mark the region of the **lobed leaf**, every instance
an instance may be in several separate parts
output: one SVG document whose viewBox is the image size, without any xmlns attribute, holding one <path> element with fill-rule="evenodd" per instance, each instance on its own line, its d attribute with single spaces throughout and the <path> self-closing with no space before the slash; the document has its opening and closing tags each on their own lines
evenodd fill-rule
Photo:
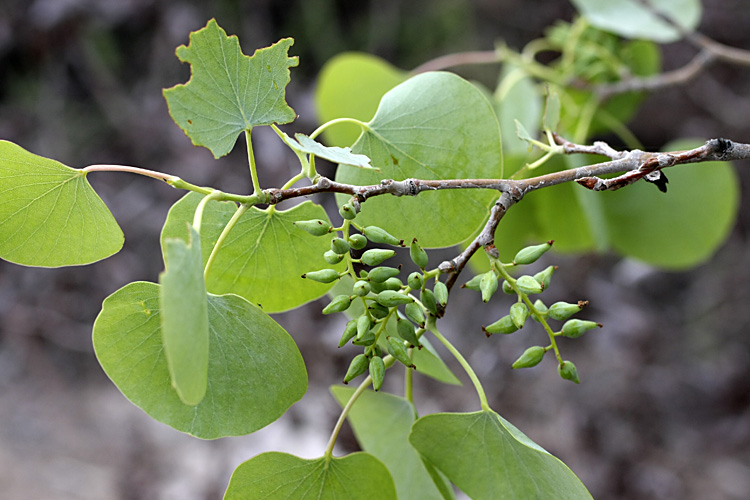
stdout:
<svg viewBox="0 0 750 500">
<path fill-rule="evenodd" d="M 0 258 L 15 263 L 29 266 L 56 267 L 89 264 L 108 257 L 119 251 L 125 241 L 122 232 L 111 213 L 87 181 L 85 172 L 71 168 L 59 162 L 33 154 L 11 142 L 2 140 L 0 144 Z"/>
</svg>

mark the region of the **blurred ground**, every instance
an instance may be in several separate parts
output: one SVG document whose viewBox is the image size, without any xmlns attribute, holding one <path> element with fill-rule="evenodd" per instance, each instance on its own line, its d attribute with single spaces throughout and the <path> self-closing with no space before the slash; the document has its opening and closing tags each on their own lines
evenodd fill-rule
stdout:
<svg viewBox="0 0 750 500">
<path fill-rule="evenodd" d="M 454 294 L 448 311 L 472 311 L 461 317 L 449 314 L 441 326 L 467 355 L 487 387 L 493 408 L 574 469 L 597 499 L 750 499 L 750 319 L 749 164 L 737 165 L 744 191 L 741 215 L 727 244 L 706 264 L 687 273 L 665 273 L 608 256 L 547 257 L 560 267 L 553 290 L 558 298 L 588 298 L 593 302 L 587 316 L 605 324 L 607 328 L 563 347 L 581 372 L 582 385 L 562 383 L 546 361 L 539 369 L 514 373 L 508 366 L 528 343 L 514 336 L 489 341 L 465 319 L 481 324 L 495 315 L 464 290 Z M 230 33 L 238 34 L 246 53 L 289 35 L 297 39 L 291 53 L 301 56 L 288 92 L 291 105 L 301 116 L 294 129 L 309 132 L 316 125 L 310 98 L 315 75 L 326 59 L 343 50 L 367 50 L 406 68 L 451 51 L 489 48 L 501 37 L 515 48 L 538 36 L 554 19 L 573 15 L 567 2 L 504 0 L 347 2 L 328 0 L 289 1 L 21 0 L 0 0 L 0 137 L 75 167 L 109 161 L 176 173 L 194 183 L 241 191 L 248 183 L 242 154 L 215 161 L 206 150 L 196 149 L 170 119 L 159 90 L 186 80 L 190 71 L 176 60 L 172 51 L 213 16 Z M 125 174 L 90 176 L 127 235 L 124 250 L 106 261 L 82 268 L 43 270 L 0 263 L 0 497 L 10 499 L 219 499 L 235 466 L 262 451 L 281 450 L 309 457 L 320 455 L 338 411 L 325 387 L 340 380 L 350 355 L 333 349 L 342 325 L 339 318 L 322 318 L 315 305 L 276 317 L 299 342 L 312 382 L 307 396 L 279 421 L 251 436 L 209 442 L 192 439 L 155 422 L 125 400 L 97 366 L 89 333 L 104 297 L 132 280 L 156 280 L 162 267 L 157 236 L 169 207 L 181 194 L 159 183 Z M 633 124 L 634 132 L 651 150 L 678 136 L 726 137 L 750 143 L 750 81 L 747 70 L 718 66 L 686 88 L 652 95 Z M 701 31 L 720 41 L 750 50 L 750 13 L 742 0 L 713 0 L 707 4 Z M 417 377 L 416 398 L 422 412 L 477 409 L 473 391 L 445 387 Z M 293 174 L 294 161 L 274 139 L 259 129 L 256 142 L 263 185 L 271 186 Z M 667 67 L 677 67 L 690 59 L 693 50 L 674 44 L 663 49 Z M 345 435 L 341 451 L 357 445 Z M 492 79 L 480 69 L 467 76 Z"/>
</svg>

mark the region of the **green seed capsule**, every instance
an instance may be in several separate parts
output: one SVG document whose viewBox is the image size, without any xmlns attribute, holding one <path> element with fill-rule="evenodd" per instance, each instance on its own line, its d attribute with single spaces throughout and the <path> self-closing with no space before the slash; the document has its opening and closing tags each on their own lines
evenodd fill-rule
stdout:
<svg viewBox="0 0 750 500">
<path fill-rule="evenodd" d="M 344 255 L 335 253 L 331 250 L 327 250 L 323 255 L 325 261 L 329 264 L 333 265 L 339 263 L 344 257 Z"/>
<path fill-rule="evenodd" d="M 298 221 L 294 221 L 294 225 L 299 228 L 304 230 L 310 234 L 314 236 L 321 236 L 327 234 L 331 231 L 332 227 L 328 221 L 317 219 L 312 220 Z"/>
<path fill-rule="evenodd" d="M 383 283 L 388 279 L 396 276 L 400 274 L 400 270 L 396 268 L 382 266 L 371 269 L 368 274 L 368 280 L 372 282 L 379 283 Z"/>
<path fill-rule="evenodd" d="M 412 260 L 416 265 L 422 269 L 425 269 L 428 264 L 428 255 L 419 245 L 416 238 L 414 238 L 410 246 L 410 256 Z"/>
<path fill-rule="evenodd" d="M 543 317 L 547 317 L 548 315 L 548 309 L 546 305 L 540 300 L 542 299 L 537 299 L 534 304 L 534 307 L 538 313 L 542 315 Z M 535 316 L 531 317 L 536 321 L 539 322 L 539 319 Z"/>
<path fill-rule="evenodd" d="M 528 294 L 526 295 L 541 293 L 543 289 L 541 285 L 531 276 L 525 275 L 518 278 L 516 282 L 517 288 L 523 293 Z"/>
<path fill-rule="evenodd" d="M 492 334 L 510 334 L 518 330 L 518 328 L 513 322 L 510 315 L 506 315 L 486 327 L 481 327 L 486 336 L 488 337 Z"/>
<path fill-rule="evenodd" d="M 340 348 L 347 344 L 357 333 L 357 320 L 350 320 L 346 325 L 345 329 L 339 342 L 338 347 Z"/>
<path fill-rule="evenodd" d="M 564 324 L 561 332 L 563 336 L 571 338 L 577 338 L 587 331 L 602 326 L 602 324 L 591 321 L 576 319 L 570 319 Z"/>
<path fill-rule="evenodd" d="M 437 306 L 434 294 L 431 290 L 426 289 L 421 292 L 420 296 L 420 300 L 427 310 L 431 312 L 433 315 L 437 315 Z"/>
<path fill-rule="evenodd" d="M 387 290 L 393 290 L 397 291 L 401 289 L 403 286 L 403 284 L 400 279 L 396 277 L 391 277 L 393 278 L 388 278 L 384 283 L 383 281 L 384 289 Z"/>
<path fill-rule="evenodd" d="M 343 255 L 349 252 L 350 246 L 348 242 L 342 238 L 337 237 L 332 239 L 331 244 L 331 250 L 338 254 Z"/>
<path fill-rule="evenodd" d="M 441 308 L 445 308 L 447 304 L 448 298 L 448 290 L 446 284 L 440 281 L 437 281 L 434 286 L 433 292 L 437 303 Z"/>
<path fill-rule="evenodd" d="M 557 266 L 549 266 L 542 271 L 541 271 L 533 276 L 536 281 L 545 289 L 549 288 L 551 282 L 551 278 L 553 274 L 557 268 Z"/>
<path fill-rule="evenodd" d="M 495 293 L 498 287 L 498 279 L 496 274 L 495 274 L 494 270 L 490 270 L 482 275 L 480 282 L 480 290 L 482 294 L 482 298 L 483 302 L 487 303 Z"/>
<path fill-rule="evenodd" d="M 363 253 L 360 259 L 363 264 L 369 266 L 376 266 L 388 259 L 394 256 L 396 252 L 394 250 L 380 249 L 370 249 Z"/>
<path fill-rule="evenodd" d="M 404 345 L 402 340 L 398 338 L 389 336 L 387 339 L 388 343 L 388 349 L 390 354 L 397 360 L 403 364 L 408 367 L 414 367 L 414 365 L 409 357 L 405 346 Z"/>
<path fill-rule="evenodd" d="M 353 358 L 351 362 L 347 372 L 344 378 L 344 383 L 346 384 L 353 379 L 362 374 L 367 370 L 369 365 L 369 361 L 367 357 L 363 354 L 359 354 Z"/>
<path fill-rule="evenodd" d="M 515 302 L 510 308 L 509 315 L 514 325 L 519 329 L 523 327 L 529 315 L 529 310 L 525 303 L 519 302 Z"/>
<path fill-rule="evenodd" d="M 533 263 L 551 248 L 553 240 L 548 241 L 548 242 L 538 245 L 531 246 L 521 249 L 516 255 L 513 262 L 518 265 L 525 265 Z"/>
<path fill-rule="evenodd" d="M 369 330 L 363 337 L 359 339 L 356 338 L 351 342 L 355 345 L 368 347 L 373 345 L 376 341 L 376 336 L 374 330 Z"/>
<path fill-rule="evenodd" d="M 476 291 L 480 291 L 480 282 L 482 278 L 483 274 L 480 274 L 475 276 L 470 280 L 462 285 L 462 288 L 466 288 L 467 289 Z"/>
<path fill-rule="evenodd" d="M 421 289 L 423 282 L 423 275 L 417 271 L 411 273 L 408 277 L 407 284 L 412 290 L 416 290 Z"/>
<path fill-rule="evenodd" d="M 346 203 L 339 208 L 339 213 L 343 219 L 350 220 L 354 219 L 357 215 L 355 207 L 352 203 Z"/>
<path fill-rule="evenodd" d="M 540 346 L 532 346 L 525 350 L 523 354 L 512 364 L 512 368 L 516 369 L 533 367 L 539 364 L 543 358 L 546 352 L 545 348 Z"/>
<path fill-rule="evenodd" d="M 397 331 L 399 336 L 414 347 L 418 347 L 420 344 L 418 339 L 416 335 L 416 330 L 413 324 L 409 321 L 404 319 L 398 318 L 397 321 Z"/>
<path fill-rule="evenodd" d="M 385 370 L 385 366 L 382 358 L 378 356 L 374 356 L 369 363 L 369 374 L 372 379 L 373 389 L 378 392 L 381 387 L 384 379 Z"/>
<path fill-rule="evenodd" d="M 385 282 L 380 283 L 374 282 L 370 282 L 371 286 L 371 292 L 375 294 L 379 293 L 384 290 L 388 289 L 385 283 Z"/>
<path fill-rule="evenodd" d="M 324 283 L 330 283 L 338 279 L 339 279 L 339 272 L 332 269 L 322 269 L 322 270 L 305 273 L 300 277 L 309 279 L 317 282 Z"/>
<path fill-rule="evenodd" d="M 330 314 L 345 311 L 350 306 L 351 302 L 351 297 L 346 295 L 337 295 L 322 311 L 323 314 Z"/>
<path fill-rule="evenodd" d="M 556 320 L 565 320 L 567 319 L 581 310 L 588 304 L 588 301 L 580 301 L 576 304 L 563 302 L 555 302 L 549 309 L 549 317 Z"/>
<path fill-rule="evenodd" d="M 353 234 L 349 236 L 348 241 L 352 249 L 356 250 L 360 250 L 364 248 L 367 244 L 367 240 L 364 235 L 360 234 Z"/>
<path fill-rule="evenodd" d="M 371 316 L 372 316 L 376 319 L 381 319 L 386 317 L 389 313 L 389 309 L 383 306 L 376 302 L 371 302 L 368 306 L 368 310 Z"/>
<path fill-rule="evenodd" d="M 358 296 L 362 297 L 368 295 L 371 290 L 371 286 L 369 282 L 362 280 L 358 280 L 353 286 L 353 293 Z"/>
<path fill-rule="evenodd" d="M 386 244 L 394 246 L 404 246 L 403 241 L 396 238 L 381 228 L 376 226 L 367 226 L 362 231 L 365 237 L 369 240 L 374 243 Z"/>
<path fill-rule="evenodd" d="M 358 318 L 356 324 L 356 335 L 357 339 L 361 339 L 371 329 L 372 325 L 372 319 L 366 314 L 364 314 Z"/>
<path fill-rule="evenodd" d="M 561 363 L 558 367 L 558 372 L 560 376 L 564 379 L 569 380 L 577 384 L 581 383 L 580 382 L 576 367 L 571 361 L 566 360 Z"/>
<path fill-rule="evenodd" d="M 502 290 L 505 294 L 512 295 L 516 294 L 516 292 L 515 291 L 507 280 L 502 281 Z"/>
<path fill-rule="evenodd" d="M 376 297 L 377 302 L 385 307 L 395 307 L 399 305 L 407 304 L 413 302 L 414 300 L 411 296 L 392 290 L 385 290 L 380 292 Z"/>
<path fill-rule="evenodd" d="M 425 317 L 421 306 L 414 302 L 405 306 L 405 312 L 406 316 L 417 324 L 417 325 L 424 326 L 425 322 Z"/>
</svg>

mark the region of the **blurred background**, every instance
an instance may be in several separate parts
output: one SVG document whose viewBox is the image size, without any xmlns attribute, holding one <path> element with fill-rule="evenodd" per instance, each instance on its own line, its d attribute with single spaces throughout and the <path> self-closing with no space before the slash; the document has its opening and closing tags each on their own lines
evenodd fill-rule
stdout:
<svg viewBox="0 0 750 500">
<path fill-rule="evenodd" d="M 530 342 L 522 337 L 485 339 L 478 326 L 498 315 L 469 291 L 455 290 L 442 327 L 477 369 L 495 409 L 575 471 L 597 499 L 750 499 L 750 259 L 750 164 L 737 164 L 743 190 L 741 213 L 729 239 L 710 261 L 688 272 L 667 273 L 609 255 L 545 256 L 545 262 L 560 265 L 549 300 L 591 299 L 586 317 L 604 323 L 605 328 L 562 347 L 581 373 L 581 386 L 561 381 L 550 364 L 515 373 L 509 366 Z M 406 70 L 451 51 L 490 50 L 499 39 L 518 50 L 558 19 L 571 20 L 575 12 L 567 1 L 516 0 L 254 1 L 62 0 L 0 0 L 0 137 L 76 168 L 96 163 L 122 163 L 176 174 L 191 182 L 239 192 L 250 190 L 243 151 L 215 161 L 207 150 L 195 148 L 169 117 L 160 89 L 187 81 L 190 69 L 175 58 L 173 50 L 214 16 L 227 33 L 238 35 L 245 54 L 290 35 L 297 40 L 289 53 L 301 57 L 288 88 L 288 101 L 301 117 L 285 131 L 310 133 L 317 125 L 312 98 L 316 75 L 327 60 L 343 50 L 370 51 Z M 152 420 L 125 399 L 98 366 L 91 345 L 91 327 L 105 297 L 132 280 L 156 281 L 162 266 L 158 236 L 169 206 L 183 194 L 157 182 L 127 174 L 97 174 L 88 176 L 123 228 L 127 240 L 121 253 L 88 267 L 45 270 L 0 263 L 0 497 L 10 499 L 220 499 L 233 468 L 262 451 L 280 450 L 306 457 L 320 456 L 339 411 L 326 387 L 341 380 L 352 353 L 334 349 L 345 320 L 320 316 L 321 302 L 275 317 L 297 341 L 308 365 L 311 386 L 305 398 L 276 423 L 248 437 L 198 441 Z M 652 94 L 630 126 L 638 138 L 652 151 L 679 137 L 724 137 L 750 143 L 750 70 L 717 65 L 688 86 Z M 721 42 L 750 50 L 750 11 L 742 0 L 706 0 L 700 31 Z M 297 171 L 296 159 L 273 135 L 257 129 L 254 136 L 262 186 L 277 186 Z M 443 410 L 472 411 L 479 408 L 473 391 L 416 378 L 415 398 L 422 414 Z M 663 46 L 664 66 L 675 69 L 690 60 L 695 51 L 684 43 Z M 495 85 L 498 67 L 458 68 L 461 75 Z M 357 449 L 348 430 L 337 448 L 342 453 Z M 452 253 L 440 252 L 433 262 Z"/>
</svg>

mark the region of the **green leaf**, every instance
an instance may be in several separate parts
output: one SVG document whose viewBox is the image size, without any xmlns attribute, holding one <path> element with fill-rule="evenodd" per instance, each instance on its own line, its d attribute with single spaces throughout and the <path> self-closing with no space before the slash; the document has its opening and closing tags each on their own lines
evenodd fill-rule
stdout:
<svg viewBox="0 0 750 500">
<path fill-rule="evenodd" d="M 160 276 L 160 298 L 162 339 L 172 383 L 180 398 L 185 404 L 194 405 L 200 403 L 206 393 L 209 356 L 209 328 L 207 294 L 203 274 L 203 264 L 201 256 L 200 235 L 189 225 L 190 237 L 189 245 L 179 238 L 172 238 L 165 241 L 167 269 Z"/>
<path fill-rule="evenodd" d="M 194 145 L 207 147 L 216 158 L 226 155 L 232 150 L 239 134 L 257 125 L 284 124 L 294 120 L 297 114 L 285 102 L 285 89 L 290 80 L 289 68 L 298 65 L 298 58 L 288 56 L 288 51 L 293 42 L 292 38 L 286 38 L 267 48 L 257 50 L 251 58 L 243 54 L 236 36 L 227 36 L 225 31 L 212 18 L 202 30 L 191 33 L 189 46 L 179 46 L 175 52 L 180 61 L 191 64 L 191 77 L 187 84 L 180 84 L 163 91 L 172 118 L 192 141 Z"/>
<path fill-rule="evenodd" d="M 406 72 L 399 70 L 380 58 L 369 54 L 349 52 L 338 55 L 326 63 L 320 73 L 314 98 L 319 120 L 325 122 L 340 118 L 352 118 L 364 121 L 370 120 L 374 116 L 383 95 L 392 88 L 406 80 Z M 325 130 L 323 136 L 328 144 L 339 146 L 352 146 L 363 130 L 353 123 L 341 123 Z"/>
<path fill-rule="evenodd" d="M 292 149 L 299 154 L 311 154 L 335 163 L 344 164 L 360 168 L 372 169 L 373 168 L 370 164 L 370 160 L 366 155 L 354 154 L 349 147 L 326 147 L 308 136 L 303 134 L 295 134 L 295 139 L 290 138 L 287 134 L 281 132 L 281 138 Z"/>
<path fill-rule="evenodd" d="M 503 68 L 499 84 L 493 96 L 495 110 L 497 114 L 503 140 L 503 150 L 506 157 L 510 155 L 528 155 L 530 144 L 524 141 L 533 138 L 527 131 L 532 130 L 535 136 L 540 128 L 542 109 L 542 99 L 533 80 L 522 70 L 507 63 Z M 509 175 L 506 164 L 505 176 Z"/>
<path fill-rule="evenodd" d="M 209 292 L 217 294 L 233 293 L 261 306 L 265 312 L 274 313 L 292 309 L 323 296 L 333 285 L 301 279 L 301 275 L 307 272 L 332 267 L 323 260 L 322 254 L 330 248 L 330 241 L 336 235 L 313 236 L 293 225 L 294 220 L 328 219 L 324 209 L 308 200 L 286 211 L 275 210 L 269 211 L 251 208 L 240 218 L 221 248 L 206 279 L 206 285 Z M 205 207 L 201 227 L 201 243 L 204 265 L 223 229 L 237 209 L 235 203 L 211 201 Z M 162 247 L 167 238 L 180 238 L 187 241 L 186 222 L 191 222 L 196 208 L 202 196 L 196 193 L 188 193 L 170 209 L 162 233 Z"/>
<path fill-rule="evenodd" d="M 353 453 L 341 458 L 333 458 L 304 459 L 281 452 L 268 452 L 257 456 L 243 463 L 234 471 L 224 497 L 225 500 L 305 500 L 309 499 L 324 500 L 369 500 L 374 499 L 393 500 L 397 498 L 392 478 L 384 465 L 374 457 L 365 453 Z"/>
<path fill-rule="evenodd" d="M 428 415 L 417 420 L 413 425 L 409 440 L 422 456 L 444 474 L 465 493 L 474 500 L 495 499 L 538 499 L 563 498 L 567 500 L 592 499 L 586 488 L 565 464 L 532 441 L 520 431 L 492 410 L 472 413 L 448 413 Z"/>
<path fill-rule="evenodd" d="M 550 89 L 548 89 L 548 93 L 546 99 L 545 109 L 543 119 L 543 128 L 546 130 L 557 131 L 560 119 L 561 109 L 561 105 L 559 97 L 557 93 Z"/>
<path fill-rule="evenodd" d="M 475 86 L 453 74 L 435 72 L 418 75 L 389 91 L 383 98 L 375 116 L 353 148 L 354 152 L 366 154 L 380 173 L 340 165 L 336 178 L 339 182 L 362 185 L 377 184 L 383 179 L 411 179 L 502 178 L 502 159 L 499 124 L 491 104 Z M 488 190 L 443 190 L 422 193 L 417 197 L 378 197 L 367 200 L 357 218 L 358 224 L 379 226 L 395 236 L 407 240 L 416 237 L 424 248 L 444 247 L 459 243 L 471 235 L 487 215 L 488 207 L 498 194 Z M 340 196 L 336 199 L 342 205 L 348 197 Z"/>
<path fill-rule="evenodd" d="M 678 30 L 664 21 L 651 9 L 638 0 L 572 0 L 572 2 L 583 16 L 595 27 L 628 38 L 636 38 L 655 41 L 662 43 L 668 43 L 680 40 L 682 36 Z M 664 15 L 688 31 L 694 31 L 699 24 L 702 12 L 701 0 L 650 0 L 650 4 L 655 11 Z"/>
<path fill-rule="evenodd" d="M 29 266 L 56 267 L 88 264 L 107 258 L 120 250 L 124 240 L 122 232 L 111 213 L 87 181 L 85 172 L 73 169 L 56 161 L 35 155 L 8 141 L 0 141 L 0 258 L 15 263 Z"/>
<path fill-rule="evenodd" d="M 414 349 L 412 352 L 412 360 L 415 366 L 417 372 L 435 379 L 441 382 L 452 385 L 463 385 L 460 381 L 445 363 L 426 337 L 424 335 L 420 338 L 420 342 L 424 347 L 421 349 Z"/>
<path fill-rule="evenodd" d="M 739 206 L 739 180 L 730 163 L 710 162 L 664 169 L 669 181 L 667 193 L 662 193 L 654 186 L 642 181 L 614 192 L 603 192 L 604 211 L 609 227 L 611 242 L 615 249 L 623 254 L 662 268 L 676 270 L 689 268 L 707 260 L 727 238 L 736 218 Z M 685 150 L 700 146 L 699 142 L 681 141 L 665 145 L 665 151 Z"/>
<path fill-rule="evenodd" d="M 440 492 L 425 468 L 419 455 L 409 443 L 407 438 L 415 418 L 415 408 L 408 400 L 383 392 L 364 391 L 357 400 L 351 409 L 347 417 L 353 429 L 358 442 L 364 451 L 371 454 L 384 463 L 392 475 L 399 498 L 432 500 L 439 497 Z M 343 408 L 349 400 L 356 389 L 340 386 L 331 386 L 331 392 Z"/>
<path fill-rule="evenodd" d="M 302 397 L 307 387 L 307 376 L 303 360 L 295 343 L 285 330 L 260 309 L 236 295 L 208 295 L 209 342 L 208 383 L 205 397 L 197 406 L 183 404 L 172 386 L 161 334 L 160 286 L 154 283 L 136 282 L 127 285 L 105 299 L 102 310 L 94 323 L 93 336 L 94 349 L 101 366 L 124 395 L 153 418 L 183 432 L 205 439 L 249 434 L 278 419 L 288 408 Z"/>
</svg>

